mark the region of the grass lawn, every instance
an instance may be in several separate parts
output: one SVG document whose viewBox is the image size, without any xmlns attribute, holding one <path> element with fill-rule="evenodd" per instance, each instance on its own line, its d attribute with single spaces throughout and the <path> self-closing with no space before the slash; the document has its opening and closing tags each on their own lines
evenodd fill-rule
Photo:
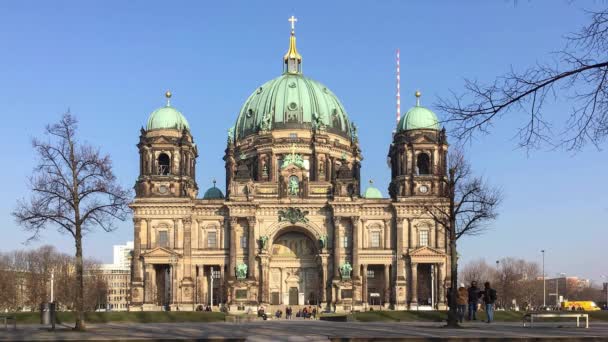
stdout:
<svg viewBox="0 0 608 342">
<path fill-rule="evenodd" d="M 143 323 L 157 323 L 180 322 L 221 322 L 225 321 L 225 314 L 218 312 L 159 312 L 139 312 L 89 312 L 85 313 L 85 321 L 89 323 L 124 322 Z M 18 324 L 33 324 L 40 323 L 40 312 L 19 312 L 14 314 L 16 316 Z M 75 322 L 75 314 L 72 312 L 57 312 L 57 318 L 60 323 L 71 323 Z"/>
<path fill-rule="evenodd" d="M 353 313 L 353 320 L 361 322 L 372 322 L 381 321 L 388 322 L 392 321 L 396 322 L 403 321 L 417 321 L 438 322 L 445 321 L 447 316 L 446 311 L 370 311 L 366 312 L 361 312 Z M 509 311 L 496 311 L 494 317 L 495 320 L 505 322 L 521 322 L 525 312 Z M 590 321 L 608 321 L 608 311 L 597 311 L 595 312 L 588 312 Z M 478 320 L 486 320 L 485 312 L 478 312 L 477 315 Z M 555 321 L 561 319 L 543 319 L 549 321 Z M 567 318 L 571 320 L 573 318 Z"/>
</svg>

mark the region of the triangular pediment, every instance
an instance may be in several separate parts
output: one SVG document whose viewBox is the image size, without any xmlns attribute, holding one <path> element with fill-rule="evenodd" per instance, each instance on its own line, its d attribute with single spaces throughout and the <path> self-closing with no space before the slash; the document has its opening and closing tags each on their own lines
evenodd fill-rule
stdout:
<svg viewBox="0 0 608 342">
<path fill-rule="evenodd" d="M 156 258 L 181 257 L 181 255 L 167 248 L 161 247 L 157 247 L 147 252 L 142 254 L 142 257 L 147 258 Z"/>
<path fill-rule="evenodd" d="M 160 136 L 155 139 L 154 138 L 154 143 L 157 144 L 174 144 L 173 139 L 164 136 Z"/>
<path fill-rule="evenodd" d="M 445 253 L 442 252 L 436 249 L 426 246 L 417 249 L 411 252 L 410 255 L 412 257 L 421 257 L 425 258 L 434 257 L 446 257 Z"/>
</svg>

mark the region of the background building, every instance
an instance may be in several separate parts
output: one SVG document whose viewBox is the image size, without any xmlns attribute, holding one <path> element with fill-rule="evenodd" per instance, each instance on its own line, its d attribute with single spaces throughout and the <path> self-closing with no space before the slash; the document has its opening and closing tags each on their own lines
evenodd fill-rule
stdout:
<svg viewBox="0 0 608 342">
<path fill-rule="evenodd" d="M 100 269 L 103 278 L 107 286 L 107 299 L 105 309 L 113 311 L 126 311 L 129 309 L 130 297 L 131 271 L 131 255 L 133 248 L 133 241 L 129 241 L 124 245 L 113 245 L 113 263 L 101 265 Z"/>
<path fill-rule="evenodd" d="M 214 184 L 200 199 L 195 178 L 199 146 L 193 140 L 188 120 L 170 103 L 171 93 L 167 93 L 167 104 L 151 114 L 138 142 L 140 173 L 135 185 L 136 197 L 131 206 L 134 212 L 134 240 L 131 308 L 157 310 L 164 307 L 180 310 L 193 310 L 201 303 L 227 303 L 232 310 L 245 310 L 247 306 L 319 304 L 341 310 L 360 309 L 372 304 L 399 309 L 445 306 L 445 287 L 450 278 L 449 253 L 445 233 L 423 210 L 424 203 L 445 203 L 444 181 L 446 174 L 447 139 L 434 113 L 420 104 L 420 93 L 416 93 L 416 104 L 398 122 L 388 154 L 392 180 L 389 190 L 390 198 L 384 198 L 371 183 L 362 194 L 360 174 L 362 157 L 356 128 L 337 96 L 322 84 L 303 75 L 292 20 L 292 29 L 281 75 L 255 88 L 238 113 L 235 125 L 229 129 L 225 153 L 226 195 Z"/>
</svg>

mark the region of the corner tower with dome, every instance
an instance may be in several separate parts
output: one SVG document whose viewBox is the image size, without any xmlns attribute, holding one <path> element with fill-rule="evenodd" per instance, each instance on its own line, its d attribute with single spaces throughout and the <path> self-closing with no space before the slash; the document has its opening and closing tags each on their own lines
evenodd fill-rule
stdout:
<svg viewBox="0 0 608 342">
<path fill-rule="evenodd" d="M 389 199 L 371 183 L 362 191 L 360 173 L 362 158 L 356 128 L 338 97 L 327 86 L 302 74 L 302 57 L 296 47 L 295 20 L 292 16 L 288 50 L 283 59 L 283 73 L 255 88 L 240 108 L 234 126 L 230 128 L 224 153 L 226 182 L 224 192 L 214 184 L 199 199 L 195 176 L 197 150 L 186 118 L 169 103 L 151 114 L 140 135 L 140 175 L 136 183 L 136 198 L 133 203 L 135 235 L 131 297 L 132 309 L 155 310 L 170 307 L 174 310 L 195 310 L 201 305 L 217 305 L 236 312 L 257 309 L 260 304 L 272 307 L 319 305 L 341 311 L 381 306 L 388 309 L 417 308 L 424 305 L 442 309 L 445 305 L 445 285 L 449 280 L 445 234 L 420 210 L 423 201 L 442 200 L 441 182 L 447 145 L 435 114 L 417 103 L 399 123 L 389 153 L 392 168 Z"/>
</svg>

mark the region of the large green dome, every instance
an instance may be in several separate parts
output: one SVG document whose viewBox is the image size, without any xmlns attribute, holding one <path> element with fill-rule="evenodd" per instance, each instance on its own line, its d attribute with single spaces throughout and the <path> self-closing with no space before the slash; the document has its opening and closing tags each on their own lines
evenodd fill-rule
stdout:
<svg viewBox="0 0 608 342">
<path fill-rule="evenodd" d="M 259 131 L 283 129 L 304 128 L 310 128 L 320 122 L 328 132 L 342 135 L 347 137 L 351 137 L 351 126 L 346 112 L 339 100 L 329 89 L 322 84 L 304 76 L 300 73 L 286 73 L 257 88 L 249 97 L 241 109 L 235 127 L 235 138 L 239 139 Z"/>
<path fill-rule="evenodd" d="M 420 93 L 418 92 L 416 93 L 417 101 L 416 106 L 412 107 L 401 119 L 398 124 L 397 129 L 398 132 L 402 131 L 418 129 L 428 129 L 439 130 L 440 128 L 438 119 L 435 113 L 427 108 L 420 105 L 419 101 Z"/>
<path fill-rule="evenodd" d="M 162 129 L 174 129 L 181 130 L 185 129 L 190 130 L 189 125 L 185 117 L 176 109 L 170 105 L 169 99 L 171 96 L 171 92 L 166 92 L 167 102 L 166 106 L 159 108 L 150 114 L 147 123 L 147 130 Z"/>
</svg>

